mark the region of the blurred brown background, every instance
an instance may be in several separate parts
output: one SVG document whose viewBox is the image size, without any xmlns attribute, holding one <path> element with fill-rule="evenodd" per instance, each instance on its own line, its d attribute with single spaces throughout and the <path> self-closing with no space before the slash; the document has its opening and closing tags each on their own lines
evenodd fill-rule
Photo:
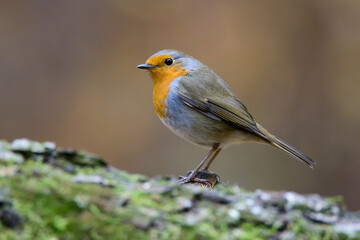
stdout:
<svg viewBox="0 0 360 240">
<path fill-rule="evenodd" d="M 152 82 L 147 72 L 136 69 L 136 65 L 141 63 L 158 50 L 172 48 L 184 51 L 203 61 L 223 77 L 246 105 L 257 121 L 277 135 L 305 152 L 318 162 L 315 169 L 311 170 L 281 151 L 265 145 L 245 144 L 234 146 L 221 153 L 212 166 L 212 170 L 220 174 L 224 183 L 237 184 L 247 189 L 289 190 L 305 193 L 317 192 L 323 195 L 343 195 L 350 209 L 360 209 L 360 148 L 359 144 L 360 126 L 360 1 L 153 1 L 28 1 L 0 0 L 0 137 L 8 140 L 25 137 L 37 140 L 51 140 L 61 146 L 87 150 L 107 158 L 118 168 L 151 176 L 162 174 L 184 174 L 198 163 L 208 151 L 188 143 L 171 133 L 158 119 L 152 105 Z"/>
</svg>

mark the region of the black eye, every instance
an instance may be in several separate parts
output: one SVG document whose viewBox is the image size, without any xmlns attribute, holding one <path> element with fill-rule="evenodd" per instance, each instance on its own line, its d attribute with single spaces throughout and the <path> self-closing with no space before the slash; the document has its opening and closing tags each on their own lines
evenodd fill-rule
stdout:
<svg viewBox="0 0 360 240">
<path fill-rule="evenodd" d="M 168 57 L 165 61 L 165 64 L 169 66 L 173 63 L 173 59 L 169 58 Z"/>
</svg>

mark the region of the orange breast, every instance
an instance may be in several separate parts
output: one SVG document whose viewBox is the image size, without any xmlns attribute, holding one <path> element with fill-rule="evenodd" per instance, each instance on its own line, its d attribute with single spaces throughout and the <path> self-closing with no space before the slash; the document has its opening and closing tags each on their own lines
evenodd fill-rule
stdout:
<svg viewBox="0 0 360 240">
<path fill-rule="evenodd" d="M 166 101 L 170 88 L 169 86 L 172 81 L 178 77 L 184 75 L 188 72 L 183 68 L 177 68 L 176 70 L 172 69 L 171 68 L 171 71 L 162 72 L 164 71 L 158 72 L 160 71 L 154 72 L 150 72 L 152 76 L 154 82 L 153 95 L 153 103 L 156 111 L 160 118 L 165 118 L 165 110 L 167 102 Z"/>
</svg>

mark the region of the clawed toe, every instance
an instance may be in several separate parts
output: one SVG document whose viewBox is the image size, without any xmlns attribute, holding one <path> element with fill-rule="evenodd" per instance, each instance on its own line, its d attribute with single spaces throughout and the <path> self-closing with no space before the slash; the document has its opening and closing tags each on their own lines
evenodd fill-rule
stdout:
<svg viewBox="0 0 360 240">
<path fill-rule="evenodd" d="M 189 184 L 189 183 L 203 186 L 213 188 L 220 180 L 219 176 L 215 173 L 207 171 L 200 171 L 196 173 L 196 174 L 192 176 L 192 171 L 188 171 L 186 178 L 185 176 L 179 176 L 180 183 L 183 184 Z"/>
<path fill-rule="evenodd" d="M 183 184 L 189 183 L 191 180 L 189 177 L 179 176 L 180 183 Z"/>
</svg>

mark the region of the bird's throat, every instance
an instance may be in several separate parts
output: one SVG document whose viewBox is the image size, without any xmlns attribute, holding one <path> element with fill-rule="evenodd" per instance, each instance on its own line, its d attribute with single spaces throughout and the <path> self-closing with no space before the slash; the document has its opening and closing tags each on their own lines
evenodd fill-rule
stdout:
<svg viewBox="0 0 360 240">
<path fill-rule="evenodd" d="M 157 113 L 160 118 L 165 118 L 165 113 L 167 101 L 166 102 L 170 89 L 170 85 L 172 81 L 178 77 L 185 75 L 188 72 L 184 69 L 183 69 L 176 71 L 171 71 L 166 73 L 160 72 L 154 72 L 150 71 L 150 73 L 154 83 L 153 92 L 153 101 L 154 107 Z"/>
</svg>

